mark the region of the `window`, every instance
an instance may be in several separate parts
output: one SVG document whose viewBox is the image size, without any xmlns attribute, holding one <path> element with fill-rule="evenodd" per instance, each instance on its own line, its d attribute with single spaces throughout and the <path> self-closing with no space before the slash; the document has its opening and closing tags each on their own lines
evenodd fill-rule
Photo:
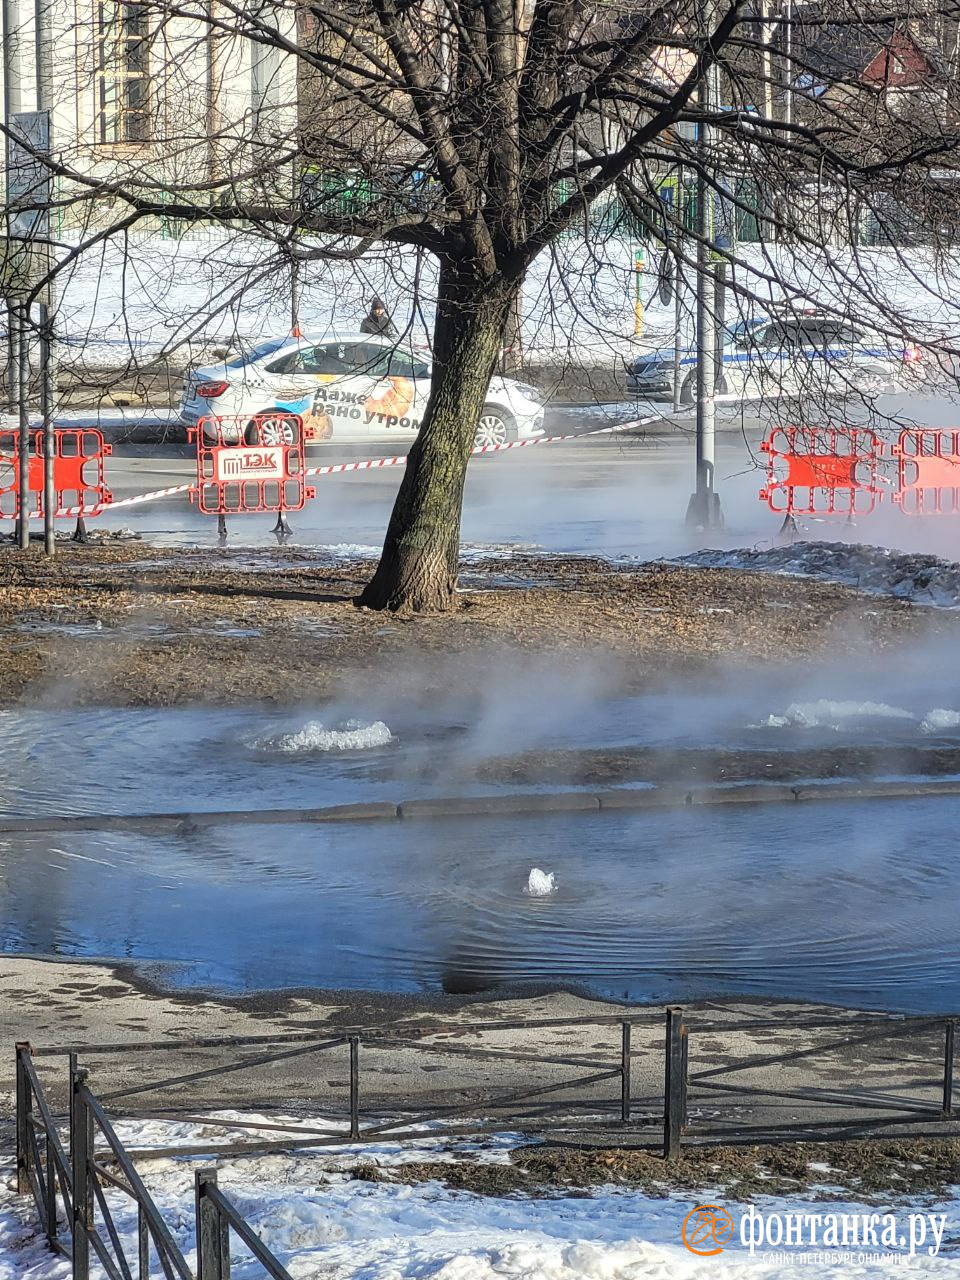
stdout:
<svg viewBox="0 0 960 1280">
<path fill-rule="evenodd" d="M 330 374 L 339 375 L 351 372 L 351 366 L 344 358 L 345 349 L 343 344 L 328 344 L 320 346 L 298 349 L 288 353 L 267 367 L 267 372 L 283 374 Z"/>
<path fill-rule="evenodd" d="M 233 370 L 242 368 L 271 354 L 285 344 L 289 340 L 286 338 L 268 339 L 254 346 L 247 352 L 237 356 L 225 364 L 225 368 Z M 272 365 L 271 371 L 276 371 Z"/>
<path fill-rule="evenodd" d="M 120 0 L 106 0 L 97 7 L 97 136 L 100 144 L 141 143 L 149 140 L 150 130 L 148 95 L 148 36 L 146 12 L 138 3 L 124 3 Z"/>
<path fill-rule="evenodd" d="M 372 377 L 403 377 L 410 378 L 427 377 L 430 367 L 421 359 L 408 352 L 376 344 L 358 344 L 346 349 L 345 354 L 356 371 Z"/>
</svg>

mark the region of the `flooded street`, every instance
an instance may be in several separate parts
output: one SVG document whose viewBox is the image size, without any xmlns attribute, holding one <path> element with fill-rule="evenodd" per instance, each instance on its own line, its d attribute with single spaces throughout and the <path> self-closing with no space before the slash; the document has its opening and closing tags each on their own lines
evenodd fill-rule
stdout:
<svg viewBox="0 0 960 1280">
<path fill-rule="evenodd" d="M 869 699 L 870 675 L 840 666 L 815 678 L 788 669 L 711 690 L 674 689 L 628 699 L 602 696 L 587 682 L 548 703 L 537 688 L 500 697 L 451 697 L 449 707 L 425 708 L 415 698 L 381 690 L 366 706 L 303 709 L 6 711 L 0 714 L 3 812 L 11 816 L 238 810 L 237 820 L 221 826 L 184 827 L 176 832 L 31 832 L 0 835 L 0 875 L 4 904 L 0 946 L 7 953 L 108 958 L 133 963 L 164 984 L 226 992 L 301 987 L 405 992 L 470 991 L 519 984 L 574 987 L 597 996 L 644 1002 L 729 994 L 777 997 L 900 1010 L 945 1011 L 960 1003 L 960 947 L 954 921 L 960 876 L 955 837 L 960 798 L 726 807 L 720 809 L 266 826 L 257 823 L 257 810 L 459 794 L 503 793 L 516 788 L 496 779 L 501 756 L 566 748 L 739 746 L 783 758 L 801 748 L 869 743 L 960 745 L 960 684 L 951 699 L 917 667 L 890 704 Z M 528 891 L 532 868 L 554 878 L 542 897 Z"/>
</svg>

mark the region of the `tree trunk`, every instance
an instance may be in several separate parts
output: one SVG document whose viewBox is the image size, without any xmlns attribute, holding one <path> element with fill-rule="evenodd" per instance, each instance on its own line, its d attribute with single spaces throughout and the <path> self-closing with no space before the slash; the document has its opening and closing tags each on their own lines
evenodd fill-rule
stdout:
<svg viewBox="0 0 960 1280">
<path fill-rule="evenodd" d="M 377 570 L 357 602 L 364 607 L 405 612 L 439 612 L 454 608 L 458 569 L 461 513 L 465 476 L 478 422 L 501 346 L 505 320 L 518 286 L 499 280 L 492 282 L 458 271 L 455 265 L 441 264 L 434 338 L 434 361 L 430 396 L 421 430 L 413 445 L 394 506 Z"/>
</svg>

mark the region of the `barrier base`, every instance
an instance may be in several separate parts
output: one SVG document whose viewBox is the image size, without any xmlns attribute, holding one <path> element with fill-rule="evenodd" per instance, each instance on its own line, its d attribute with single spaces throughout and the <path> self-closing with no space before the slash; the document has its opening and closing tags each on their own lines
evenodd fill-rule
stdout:
<svg viewBox="0 0 960 1280">
<path fill-rule="evenodd" d="M 724 522 L 719 494 L 713 491 L 697 491 L 692 494 L 689 501 L 686 516 L 686 525 L 698 531 L 716 529 L 722 529 Z"/>
<path fill-rule="evenodd" d="M 785 517 L 777 536 L 776 541 L 779 545 L 791 544 L 799 539 L 801 535 L 795 517 L 789 512 Z"/>
</svg>

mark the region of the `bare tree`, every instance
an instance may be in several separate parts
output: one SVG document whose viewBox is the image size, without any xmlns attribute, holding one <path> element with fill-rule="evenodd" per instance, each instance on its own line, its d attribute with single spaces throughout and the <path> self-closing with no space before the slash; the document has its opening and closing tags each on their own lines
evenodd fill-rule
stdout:
<svg viewBox="0 0 960 1280">
<path fill-rule="evenodd" d="M 288 262 L 365 262 L 371 253 L 414 253 L 419 284 L 424 258 L 433 263 L 432 390 L 421 429 L 410 451 L 376 571 L 359 602 L 372 609 L 445 610 L 454 606 L 465 474 L 479 414 L 530 269 L 574 234 L 584 236 L 589 253 L 603 251 L 592 220 L 598 207 L 614 207 L 696 271 L 711 257 L 729 265 L 729 292 L 742 306 L 769 305 L 772 296 L 810 297 L 818 281 L 786 277 L 781 252 L 785 243 L 816 258 L 838 233 L 852 246 L 865 211 L 910 194 L 919 216 L 945 236 L 955 223 L 956 112 L 953 8 L 930 0 L 897 0 L 880 13 L 853 2 L 828 11 L 807 5 L 772 15 L 738 0 L 598 3 L 569 0 L 313 0 L 296 9 L 279 0 L 234 0 L 133 0 L 123 5 L 155 43 L 188 29 L 210 55 L 247 46 L 259 66 L 267 54 L 298 65 L 302 106 L 294 129 L 275 103 L 251 120 L 166 121 L 166 143 L 179 164 L 166 168 L 117 152 L 110 165 L 91 172 L 75 157 L 56 155 L 49 161 L 66 207 L 111 205 L 106 232 L 90 226 L 82 247 L 155 218 L 249 228 Z M 678 193 L 696 181 L 734 221 L 749 214 L 767 233 L 767 243 L 746 255 L 719 223 L 705 232 L 677 202 L 663 201 L 663 174 L 681 174 Z M 839 314 L 855 306 L 901 331 L 905 321 L 852 249 L 847 259 L 824 259 Z M 941 54 L 923 69 L 923 111 L 910 111 L 894 92 L 906 47 L 924 51 L 934 42 Z M 824 40 L 886 58 L 887 74 L 876 77 L 853 56 L 847 67 L 823 57 Z M 190 155 L 201 142 L 214 159 L 191 168 Z M 305 159 L 311 180 L 299 181 Z"/>
</svg>

